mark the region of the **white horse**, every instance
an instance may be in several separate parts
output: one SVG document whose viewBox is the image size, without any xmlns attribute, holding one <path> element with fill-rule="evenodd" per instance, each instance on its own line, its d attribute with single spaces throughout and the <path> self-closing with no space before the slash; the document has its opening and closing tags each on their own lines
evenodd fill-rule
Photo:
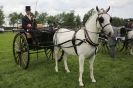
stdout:
<svg viewBox="0 0 133 88">
<path fill-rule="evenodd" d="M 128 39 L 132 39 L 133 37 L 133 29 L 127 33 L 127 37 Z"/>
<path fill-rule="evenodd" d="M 128 43 L 130 43 L 129 47 L 129 51 L 132 56 L 133 54 L 133 29 L 127 33 L 127 39 L 132 40 Z"/>
<path fill-rule="evenodd" d="M 65 69 L 67 72 L 71 72 L 70 71 L 67 64 L 67 55 L 78 55 L 79 57 L 79 84 L 80 86 L 84 86 L 82 79 L 82 75 L 84 70 L 84 60 L 85 58 L 89 58 L 90 68 L 90 77 L 92 80 L 92 82 L 96 82 L 96 81 L 93 74 L 93 63 L 94 61 L 97 48 L 99 35 L 99 32 L 103 31 L 105 34 L 110 36 L 113 35 L 113 31 L 112 26 L 110 23 L 111 18 L 109 14 L 107 12 L 109 11 L 110 7 L 106 10 L 102 9 L 100 9 L 97 7 L 96 6 L 97 13 L 92 16 L 86 23 L 84 28 L 82 28 L 79 30 L 77 32 L 68 30 L 69 29 L 62 28 L 56 31 L 55 35 L 54 33 L 54 39 L 53 37 L 54 43 L 55 45 L 59 45 L 54 47 L 55 59 L 56 64 L 55 67 L 56 72 L 58 72 L 58 53 L 60 50 L 61 48 L 64 52 L 64 57 L 63 55 Z"/>
</svg>

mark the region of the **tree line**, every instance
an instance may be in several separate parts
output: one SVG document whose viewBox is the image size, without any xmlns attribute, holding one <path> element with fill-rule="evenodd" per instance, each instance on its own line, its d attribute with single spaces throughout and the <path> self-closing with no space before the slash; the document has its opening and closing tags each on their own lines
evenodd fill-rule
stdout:
<svg viewBox="0 0 133 88">
<path fill-rule="evenodd" d="M 75 14 L 74 10 L 70 10 L 72 11 L 65 13 L 67 12 L 63 12 L 54 16 L 47 15 L 49 14 L 45 12 L 40 13 L 37 11 L 36 10 L 34 14 L 36 17 L 36 22 L 40 24 L 44 24 L 48 23 L 49 24 L 60 25 L 62 27 L 76 28 L 80 28 L 80 27 L 85 25 L 86 21 L 94 14 L 95 14 L 95 10 L 92 8 L 93 9 L 89 10 L 84 16 L 82 21 L 81 18 L 79 15 L 75 15 Z M 9 22 L 9 26 L 10 24 L 13 28 L 15 25 L 16 24 L 21 24 L 21 20 L 23 16 L 23 14 L 22 13 L 12 12 L 14 13 L 10 13 L 8 16 Z M 112 25 L 115 26 L 121 26 L 125 25 L 125 19 L 117 17 L 112 17 L 113 21 L 112 19 Z M 5 23 L 4 18 L 5 20 L 4 10 L 3 12 L 3 7 L 0 7 L 0 26 L 1 26 Z"/>
</svg>

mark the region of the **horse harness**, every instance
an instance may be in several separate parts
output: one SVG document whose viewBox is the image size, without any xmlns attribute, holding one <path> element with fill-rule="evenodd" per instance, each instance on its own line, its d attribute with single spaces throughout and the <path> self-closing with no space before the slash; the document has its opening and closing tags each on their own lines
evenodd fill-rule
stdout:
<svg viewBox="0 0 133 88">
<path fill-rule="evenodd" d="M 72 40 L 68 40 L 62 43 L 56 45 L 63 48 L 69 48 L 73 47 L 76 54 L 78 55 L 77 48 L 77 46 L 79 46 L 83 43 L 87 43 L 95 47 L 95 55 L 96 53 L 97 47 L 99 44 L 94 43 L 91 39 L 86 29 L 85 27 L 84 30 L 85 39 L 81 40 L 83 39 L 78 39 L 77 40 L 76 35 L 79 30 L 76 30 L 73 35 Z M 64 47 L 60 45 L 62 45 L 68 42 L 72 42 L 72 46 Z M 76 41 L 79 40 L 80 42 L 76 44 Z"/>
<path fill-rule="evenodd" d="M 62 45 L 66 43 L 72 41 L 72 46 L 64 47 L 63 48 L 70 48 L 70 47 L 74 47 L 74 50 L 76 54 L 78 55 L 78 52 L 77 52 L 77 46 L 80 46 L 82 43 L 87 43 L 90 44 L 91 46 L 95 47 L 95 53 L 94 54 L 96 54 L 97 47 L 99 44 L 97 44 L 92 41 L 89 35 L 87 30 L 86 30 L 86 28 L 84 28 L 84 35 L 85 35 L 85 39 L 82 40 L 81 39 L 76 39 L 76 35 L 79 30 L 75 31 L 75 33 L 73 34 L 72 40 L 68 40 L 68 41 L 58 44 L 59 47 L 62 47 L 61 45 Z M 105 13 L 100 13 L 100 14 L 99 13 L 97 19 L 96 19 L 96 25 L 98 21 L 98 20 L 103 32 L 104 31 L 104 29 L 106 26 L 110 25 L 110 23 L 106 24 L 106 25 L 102 26 L 102 21 L 99 20 L 102 20 L 99 16 L 102 14 L 105 14 Z M 76 44 L 76 40 L 80 40 L 80 42 L 78 44 Z M 93 32 L 97 34 L 99 34 L 99 33 Z M 104 19 L 103 20 L 104 21 Z M 107 14 L 107 13 L 106 13 Z"/>
<path fill-rule="evenodd" d="M 76 54 L 78 55 L 77 48 L 77 46 L 78 46 L 82 44 L 83 42 L 86 43 L 90 44 L 90 45 L 95 47 L 95 55 L 96 53 L 97 47 L 99 44 L 94 43 L 91 39 L 85 27 L 84 30 L 85 39 L 84 39 L 80 42 L 78 43 L 80 44 L 76 45 L 75 41 L 76 43 L 76 33 L 79 31 L 75 31 L 75 32 L 72 39 L 72 43 Z"/>
<path fill-rule="evenodd" d="M 73 46 L 76 54 L 78 55 L 76 44 L 75 45 L 76 39 L 76 34 L 78 31 L 79 30 L 75 31 L 74 35 L 73 33 L 72 42 Z"/>
</svg>

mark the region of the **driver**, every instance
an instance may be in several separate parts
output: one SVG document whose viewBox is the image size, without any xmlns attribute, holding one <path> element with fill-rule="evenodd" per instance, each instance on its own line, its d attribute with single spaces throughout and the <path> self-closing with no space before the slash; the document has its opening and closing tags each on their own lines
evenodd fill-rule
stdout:
<svg viewBox="0 0 133 88">
<path fill-rule="evenodd" d="M 26 6 L 25 9 L 26 14 L 22 19 L 22 27 L 26 32 L 28 43 L 32 44 L 30 43 L 32 43 L 32 38 L 30 29 L 31 30 L 32 30 L 34 25 L 36 24 L 33 25 L 33 22 L 35 18 L 31 12 L 31 10 L 30 6 Z"/>
</svg>

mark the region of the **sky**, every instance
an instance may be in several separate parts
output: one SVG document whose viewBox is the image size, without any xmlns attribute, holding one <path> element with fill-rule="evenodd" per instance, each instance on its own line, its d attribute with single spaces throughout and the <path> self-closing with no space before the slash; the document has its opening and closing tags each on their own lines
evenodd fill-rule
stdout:
<svg viewBox="0 0 133 88">
<path fill-rule="evenodd" d="M 50 15 L 55 15 L 59 13 L 61 13 L 65 11 L 66 12 L 70 12 L 68 11 L 74 10 L 76 15 L 77 15 L 77 14 L 81 16 L 82 19 L 84 15 L 84 14 L 88 12 L 91 9 L 96 7 L 97 5 L 100 9 L 101 8 L 107 9 L 110 4 L 111 8 L 109 12 L 112 15 L 110 16 L 115 16 L 123 18 L 133 18 L 133 10 L 132 12 L 133 6 L 133 0 L 0 0 L 0 6 L 3 6 L 4 13 L 5 13 L 7 17 L 8 15 L 9 14 L 13 12 L 19 12 L 17 13 L 23 12 L 21 13 L 25 14 L 25 6 L 27 5 L 31 6 L 32 12 L 35 12 L 35 10 L 39 12 L 39 13 L 43 12 L 47 12 Z"/>
</svg>

